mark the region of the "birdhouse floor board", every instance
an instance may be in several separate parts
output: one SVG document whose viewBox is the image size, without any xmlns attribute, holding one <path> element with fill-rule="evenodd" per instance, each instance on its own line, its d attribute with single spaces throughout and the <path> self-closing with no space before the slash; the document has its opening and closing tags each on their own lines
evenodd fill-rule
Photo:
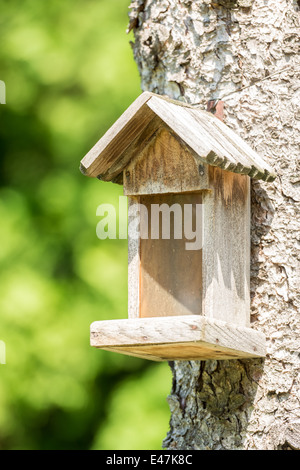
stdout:
<svg viewBox="0 0 300 470">
<path fill-rule="evenodd" d="M 158 361 L 171 360 L 196 360 L 248 358 L 265 356 L 265 338 L 263 334 L 251 328 L 230 325 L 222 321 L 211 320 L 198 315 L 183 315 L 185 316 L 160 317 L 102 321 L 94 322 L 91 326 L 91 346 L 102 349 L 142 358 Z"/>
<path fill-rule="evenodd" d="M 236 359 L 256 357 L 240 351 L 230 350 L 225 348 L 215 347 L 214 349 L 212 345 L 198 342 L 185 342 L 187 343 L 163 344 L 159 345 L 155 344 L 146 346 L 136 346 L 117 348 L 100 348 L 110 351 L 132 356 L 156 361 L 189 360 L 217 360 Z"/>
</svg>

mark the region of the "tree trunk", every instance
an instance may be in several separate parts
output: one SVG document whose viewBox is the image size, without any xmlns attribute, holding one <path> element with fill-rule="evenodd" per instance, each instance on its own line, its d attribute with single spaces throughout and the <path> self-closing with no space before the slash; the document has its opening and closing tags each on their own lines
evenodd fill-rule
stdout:
<svg viewBox="0 0 300 470">
<path fill-rule="evenodd" d="M 199 103 L 205 109 L 208 100 L 224 97 L 225 109 L 224 122 L 248 142 L 277 172 L 278 176 L 274 183 L 252 182 L 251 320 L 252 327 L 264 332 L 267 338 L 267 355 L 265 360 L 195 361 L 170 363 L 173 374 L 173 387 L 168 399 L 171 411 L 170 430 L 163 444 L 167 449 L 298 449 L 300 445 L 299 367 L 300 363 L 299 332 L 299 237 L 300 229 L 298 208 L 300 199 L 299 189 L 300 69 L 299 48 L 300 0 L 293 0 L 136 0 L 131 3 L 130 29 L 134 29 L 135 41 L 133 48 L 141 77 L 143 90 L 148 90 L 190 103 Z"/>
</svg>

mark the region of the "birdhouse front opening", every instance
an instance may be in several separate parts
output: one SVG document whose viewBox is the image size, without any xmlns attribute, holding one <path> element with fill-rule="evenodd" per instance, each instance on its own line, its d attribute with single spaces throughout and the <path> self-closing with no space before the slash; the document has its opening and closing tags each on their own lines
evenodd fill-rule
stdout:
<svg viewBox="0 0 300 470">
<path fill-rule="evenodd" d="M 128 320 L 95 321 L 91 326 L 91 346 L 154 360 L 222 359 L 244 357 L 260 357 L 265 355 L 265 339 L 263 333 L 250 328 L 250 177 L 272 181 L 275 176 L 271 168 L 243 141 L 215 117 L 201 110 L 149 93 L 143 93 L 82 160 L 81 170 L 85 174 L 121 184 L 129 201 L 128 228 Z"/>
<path fill-rule="evenodd" d="M 203 228 L 201 214 L 197 218 L 197 208 L 202 208 L 201 193 L 193 194 L 174 194 L 146 196 L 140 196 L 140 202 L 147 210 L 143 214 L 151 214 L 146 221 L 141 218 L 141 229 L 143 233 L 143 225 L 147 223 L 148 238 L 140 239 L 140 318 L 151 317 L 194 314 L 201 315 L 202 311 L 202 246 L 201 233 Z M 193 238 L 187 237 L 187 229 Z"/>
</svg>

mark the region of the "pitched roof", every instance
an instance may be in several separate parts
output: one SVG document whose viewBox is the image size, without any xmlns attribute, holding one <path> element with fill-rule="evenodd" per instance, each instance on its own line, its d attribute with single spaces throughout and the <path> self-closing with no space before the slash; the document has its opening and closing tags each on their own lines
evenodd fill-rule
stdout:
<svg viewBox="0 0 300 470">
<path fill-rule="evenodd" d="M 153 134 L 161 124 L 165 125 L 174 132 L 183 143 L 203 162 L 236 173 L 249 175 L 253 178 L 272 182 L 276 176 L 274 171 L 245 141 L 212 114 L 190 105 L 148 92 L 144 92 L 138 97 L 88 153 L 82 160 L 80 168 L 83 174 L 109 181 L 116 181 L 134 153 L 128 151 L 136 142 L 135 149 L 139 149 L 139 145 L 145 144 L 147 132 Z"/>
</svg>

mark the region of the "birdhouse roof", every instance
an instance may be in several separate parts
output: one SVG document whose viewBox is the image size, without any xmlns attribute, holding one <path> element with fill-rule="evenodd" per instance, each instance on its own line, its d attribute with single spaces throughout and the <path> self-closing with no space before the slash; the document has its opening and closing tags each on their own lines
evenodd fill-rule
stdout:
<svg viewBox="0 0 300 470">
<path fill-rule="evenodd" d="M 123 170 L 136 153 L 140 151 L 142 146 L 147 145 L 147 137 L 153 136 L 158 128 L 164 125 L 179 138 L 183 145 L 188 148 L 201 162 L 236 173 L 248 175 L 253 178 L 272 182 L 276 176 L 274 170 L 238 135 L 212 114 L 196 107 L 149 92 L 144 92 L 138 97 L 87 154 L 82 160 L 80 168 L 83 174 L 92 177 L 97 177 L 106 181 L 118 181 Z"/>
</svg>

